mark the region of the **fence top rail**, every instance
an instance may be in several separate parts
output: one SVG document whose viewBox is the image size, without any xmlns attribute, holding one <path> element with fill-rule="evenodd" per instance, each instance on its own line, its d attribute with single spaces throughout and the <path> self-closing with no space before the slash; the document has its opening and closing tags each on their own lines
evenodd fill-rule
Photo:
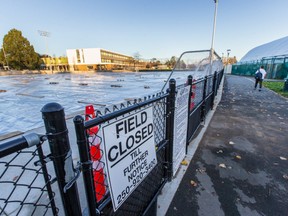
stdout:
<svg viewBox="0 0 288 216">
<path fill-rule="evenodd" d="M 208 52 L 208 53 L 212 51 L 209 49 L 207 50 L 198 50 L 190 51 L 186 51 L 182 53 L 179 59 L 181 58 L 181 56 L 185 55 L 183 54 L 192 53 L 197 53 Z M 221 58 L 214 50 L 213 53 L 218 59 L 222 59 Z"/>
<path fill-rule="evenodd" d="M 126 108 L 124 108 L 120 110 L 115 111 L 111 113 L 106 114 L 103 116 L 99 116 L 93 119 L 84 122 L 84 128 L 87 129 L 105 122 L 115 118 L 119 116 L 123 115 L 132 111 L 140 108 L 144 106 L 149 105 L 162 99 L 166 98 L 168 95 L 168 93 L 165 93 L 165 94 L 158 96 L 152 98 L 145 101 L 134 104 Z"/>
<path fill-rule="evenodd" d="M 29 133 L 17 137 L 11 140 L 4 142 L 0 143 L 0 158 L 4 157 L 8 155 L 16 152 L 25 148 L 28 148 L 38 144 L 40 144 L 41 141 L 43 137 L 35 133 Z"/>
<path fill-rule="evenodd" d="M 116 110 L 111 113 L 106 114 L 102 116 L 99 116 L 93 119 L 84 122 L 84 128 L 87 129 L 88 129 L 95 126 L 110 120 L 121 115 L 123 115 L 130 112 L 134 110 L 150 104 L 157 101 L 162 99 L 168 96 L 168 93 L 163 93 L 162 95 L 154 97 L 145 101 L 136 103 L 128 107 L 124 108 L 120 110 Z M 206 79 L 212 78 L 214 75 L 215 74 L 211 74 L 209 75 L 192 82 L 192 85 L 194 85 L 204 81 Z M 218 74 L 221 72 L 219 71 L 214 71 Z"/>
<path fill-rule="evenodd" d="M 215 74 L 210 74 L 210 75 L 203 77 L 192 82 L 192 86 L 193 85 L 203 82 L 205 79 L 208 79 L 212 78 Z M 218 74 L 216 75 L 220 74 L 221 71 L 214 71 Z"/>
</svg>

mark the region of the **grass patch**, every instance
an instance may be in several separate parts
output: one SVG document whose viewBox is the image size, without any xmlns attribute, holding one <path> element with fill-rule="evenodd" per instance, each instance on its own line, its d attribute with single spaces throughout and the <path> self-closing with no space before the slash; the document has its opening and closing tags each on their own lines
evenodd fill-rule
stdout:
<svg viewBox="0 0 288 216">
<path fill-rule="evenodd" d="M 287 98 L 288 98 L 288 92 L 284 92 L 283 90 L 284 84 L 284 82 L 280 82 L 274 81 L 276 82 L 272 81 L 273 82 L 269 81 L 264 81 L 263 83 L 264 87 L 268 88 L 273 91 Z"/>
</svg>

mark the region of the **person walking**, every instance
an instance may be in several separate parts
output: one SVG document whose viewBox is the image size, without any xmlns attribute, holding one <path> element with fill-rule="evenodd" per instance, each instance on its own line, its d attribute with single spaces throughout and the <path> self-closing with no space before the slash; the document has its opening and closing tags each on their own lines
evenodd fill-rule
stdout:
<svg viewBox="0 0 288 216">
<path fill-rule="evenodd" d="M 258 89 L 257 88 L 258 82 L 259 84 L 259 91 L 261 91 L 262 87 L 262 83 L 267 73 L 265 70 L 263 64 L 255 73 L 255 83 L 254 90 Z"/>
</svg>

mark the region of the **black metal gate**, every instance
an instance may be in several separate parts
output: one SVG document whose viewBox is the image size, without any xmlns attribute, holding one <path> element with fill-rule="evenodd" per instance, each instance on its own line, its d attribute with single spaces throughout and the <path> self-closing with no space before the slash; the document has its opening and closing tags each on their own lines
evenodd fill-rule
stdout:
<svg viewBox="0 0 288 216">
<path fill-rule="evenodd" d="M 89 211 L 91 215 L 97 215 L 97 212 L 104 215 L 139 215 L 144 214 L 152 207 L 157 198 L 157 195 L 167 180 L 167 160 L 168 142 L 166 138 L 166 132 L 167 124 L 166 120 L 167 110 L 166 112 L 168 94 L 160 93 L 153 96 L 131 102 L 123 103 L 107 108 L 102 111 L 98 111 L 97 117 L 86 122 L 82 116 L 76 116 L 74 120 L 81 163 L 83 164 L 82 168 L 85 185 L 87 199 L 87 203 L 89 203 Z M 107 175 L 104 173 L 101 174 L 105 177 L 104 181 L 101 177 L 96 178 L 98 167 L 93 167 L 91 161 L 93 158 L 93 153 L 89 150 L 95 145 L 94 138 L 99 137 L 100 143 L 98 144 L 102 145 L 101 137 L 96 133 L 89 133 L 89 131 L 96 127 L 100 127 L 107 122 L 120 117 L 128 113 L 132 113 L 145 107 L 153 106 L 153 112 L 155 132 L 155 146 L 157 154 L 157 159 L 158 163 L 154 169 L 149 174 L 133 192 L 121 207 L 114 213 L 111 203 L 111 198 L 109 194 L 109 188 L 107 184 Z M 105 162 L 102 153 L 101 155 L 98 166 L 105 167 Z M 102 191 L 98 189 L 96 188 L 102 188 Z"/>
</svg>

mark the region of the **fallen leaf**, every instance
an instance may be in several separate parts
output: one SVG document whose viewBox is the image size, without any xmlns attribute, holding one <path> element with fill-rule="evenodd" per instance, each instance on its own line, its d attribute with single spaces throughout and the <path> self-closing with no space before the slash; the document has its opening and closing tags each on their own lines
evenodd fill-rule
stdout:
<svg viewBox="0 0 288 216">
<path fill-rule="evenodd" d="M 187 166 L 188 165 L 188 161 L 187 160 L 183 160 L 181 163 L 181 165 L 183 165 Z"/>
<path fill-rule="evenodd" d="M 232 141 L 229 141 L 230 146 L 231 145 L 232 145 L 236 144 Z"/>
<path fill-rule="evenodd" d="M 196 187 L 197 185 L 197 183 L 195 181 L 191 180 L 190 182 L 192 186 Z"/>
<path fill-rule="evenodd" d="M 240 160 L 243 158 L 239 155 L 236 155 L 235 157 Z"/>
<path fill-rule="evenodd" d="M 280 159 L 283 160 L 287 160 L 287 158 L 280 156 Z"/>
<path fill-rule="evenodd" d="M 226 170 L 226 165 L 223 163 L 222 163 L 218 165 L 220 166 L 218 167 L 225 168 Z"/>
<path fill-rule="evenodd" d="M 204 173 L 206 172 L 206 168 L 200 168 L 196 169 L 197 172 Z"/>
</svg>

